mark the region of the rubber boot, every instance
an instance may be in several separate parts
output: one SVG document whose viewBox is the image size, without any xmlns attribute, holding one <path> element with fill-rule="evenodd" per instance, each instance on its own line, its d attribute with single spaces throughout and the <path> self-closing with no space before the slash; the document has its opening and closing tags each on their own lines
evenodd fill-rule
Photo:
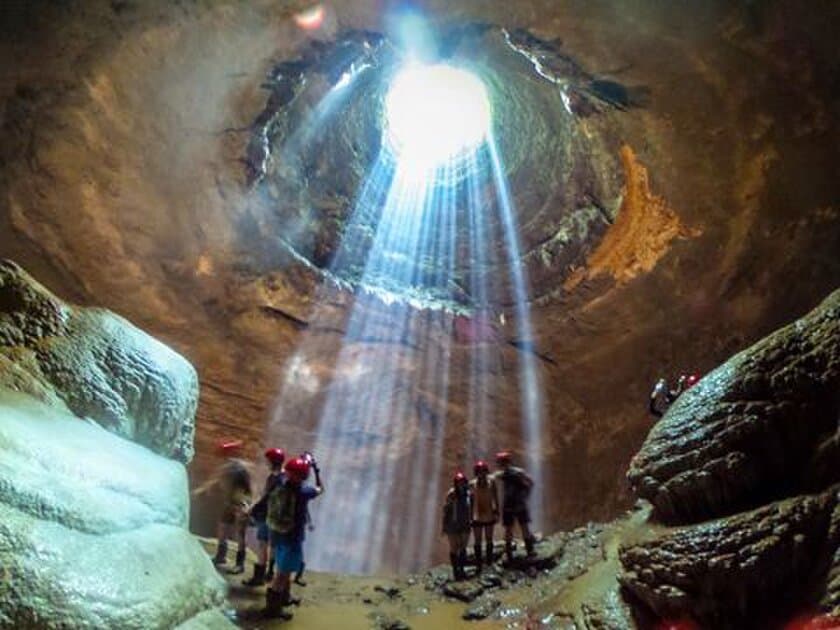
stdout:
<svg viewBox="0 0 840 630">
<path fill-rule="evenodd" d="M 536 555 L 535 552 L 535 539 L 532 535 L 524 541 L 526 550 L 528 557 L 532 557 Z"/>
<path fill-rule="evenodd" d="M 294 583 L 300 586 L 305 587 L 306 583 L 303 579 L 303 577 L 306 565 L 305 563 L 301 563 L 301 567 L 293 579 Z"/>
<path fill-rule="evenodd" d="M 486 542 L 485 547 L 485 560 L 488 565 L 492 565 L 494 561 L 494 547 L 492 542 Z"/>
<path fill-rule="evenodd" d="M 214 565 L 219 566 L 223 566 L 226 562 L 226 558 L 228 547 L 226 541 L 220 541 L 217 546 L 217 551 L 215 556 L 213 560 Z"/>
<path fill-rule="evenodd" d="M 462 549 L 459 553 L 459 566 L 461 577 L 461 579 L 467 579 L 466 569 L 467 553 L 466 549 Z"/>
<path fill-rule="evenodd" d="M 289 606 L 299 606 L 301 602 L 299 598 L 293 598 L 290 593 L 290 590 L 287 590 L 282 593 L 282 603 L 284 607 Z"/>
<path fill-rule="evenodd" d="M 254 564 L 254 571 L 252 577 L 248 580 L 243 582 L 243 586 L 253 587 L 262 586 L 265 582 L 266 565 L 262 564 Z"/>
<path fill-rule="evenodd" d="M 458 565 L 459 559 L 458 554 L 450 553 L 450 560 L 452 568 L 453 580 L 457 581 L 461 579 L 460 574 L 459 563 Z"/>
<path fill-rule="evenodd" d="M 513 558 L 513 541 L 505 541 L 505 552 L 506 558 L 508 562 L 512 562 Z"/>
<path fill-rule="evenodd" d="M 291 613 L 287 612 L 283 609 L 283 594 L 270 588 L 266 590 L 266 606 L 264 610 L 264 615 L 269 618 L 289 620 L 294 616 Z"/>
<path fill-rule="evenodd" d="M 474 552 L 476 571 L 476 575 L 480 574 L 482 571 L 483 560 L 482 555 L 482 548 L 480 543 L 474 544 Z"/>
<path fill-rule="evenodd" d="M 244 547 L 237 550 L 236 558 L 236 562 L 235 566 L 228 571 L 229 574 L 240 574 L 244 573 L 245 569 L 244 564 L 246 555 L 246 551 Z"/>
</svg>

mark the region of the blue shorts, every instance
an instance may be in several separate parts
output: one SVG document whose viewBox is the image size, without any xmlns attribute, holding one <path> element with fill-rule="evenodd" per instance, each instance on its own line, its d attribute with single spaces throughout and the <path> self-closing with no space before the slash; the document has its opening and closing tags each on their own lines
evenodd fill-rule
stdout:
<svg viewBox="0 0 840 630">
<path fill-rule="evenodd" d="M 301 571 L 303 564 L 303 554 L 302 541 L 279 536 L 272 536 L 273 540 L 275 552 L 275 562 L 277 571 L 281 573 L 285 573 L 289 574 Z"/>
<path fill-rule="evenodd" d="M 270 531 L 268 526 L 265 521 L 257 521 L 256 536 L 258 541 L 268 542 L 270 538 Z"/>
</svg>

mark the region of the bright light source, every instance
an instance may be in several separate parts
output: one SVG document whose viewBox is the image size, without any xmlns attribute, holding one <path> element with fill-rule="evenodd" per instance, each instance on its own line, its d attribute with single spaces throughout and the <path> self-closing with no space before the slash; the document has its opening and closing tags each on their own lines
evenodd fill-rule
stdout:
<svg viewBox="0 0 840 630">
<path fill-rule="evenodd" d="M 301 12 L 294 15 L 294 20 L 297 26 L 304 30 L 316 30 L 322 26 L 325 16 L 325 10 L 323 5 L 317 4 Z"/>
<path fill-rule="evenodd" d="M 490 102 L 484 84 L 474 73 L 448 65 L 440 64 L 431 65 L 411 64 L 397 74 L 386 97 L 385 106 L 387 142 L 402 166 L 410 169 L 432 169 L 479 147 L 489 134 L 491 122 Z"/>
</svg>

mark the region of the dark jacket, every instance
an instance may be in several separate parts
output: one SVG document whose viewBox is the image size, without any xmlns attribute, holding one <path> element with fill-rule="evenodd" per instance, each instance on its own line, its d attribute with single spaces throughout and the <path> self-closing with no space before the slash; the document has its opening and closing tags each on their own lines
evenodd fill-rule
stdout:
<svg viewBox="0 0 840 630">
<path fill-rule="evenodd" d="M 469 533 L 471 528 L 471 515 L 472 511 L 471 498 L 468 487 L 466 485 L 461 488 L 451 488 L 447 494 L 443 512 L 442 527 L 442 531 L 447 534 Z"/>
</svg>

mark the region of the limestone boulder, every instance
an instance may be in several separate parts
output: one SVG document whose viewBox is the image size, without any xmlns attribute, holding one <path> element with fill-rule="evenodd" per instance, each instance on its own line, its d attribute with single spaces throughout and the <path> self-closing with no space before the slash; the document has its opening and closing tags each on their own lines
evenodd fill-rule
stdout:
<svg viewBox="0 0 840 630">
<path fill-rule="evenodd" d="M 825 582 L 825 587 L 820 597 L 819 606 L 822 612 L 828 615 L 840 618 L 840 546 L 839 544 L 833 556 L 829 570 Z M 836 538 L 840 538 L 840 533 L 836 530 L 840 530 L 840 508 L 837 508 L 833 524 L 834 530 L 831 535 Z"/>
<path fill-rule="evenodd" d="M 632 463 L 628 476 L 635 493 L 653 503 L 653 517 L 677 527 L 660 527 L 647 539 L 621 546 L 619 581 L 628 593 L 661 618 L 691 618 L 713 628 L 766 628 L 803 611 L 818 610 L 831 616 L 838 613 L 840 534 L 840 349 L 840 291 L 835 291 L 810 313 L 729 359 L 679 398 L 652 431 Z"/>
<path fill-rule="evenodd" d="M 687 523 L 730 514 L 781 498 L 822 489 L 840 480 L 840 352 L 840 291 L 835 291 L 810 313 L 732 357 L 679 397 L 652 431 L 632 463 L 627 477 L 637 495 L 653 503 L 658 518 L 675 523 Z"/>
<path fill-rule="evenodd" d="M 622 547 L 620 557 L 624 569 L 619 578 L 620 583 L 662 618 L 693 618 L 719 629 L 756 627 L 793 613 L 797 605 L 812 598 L 813 583 L 820 583 L 840 542 L 840 486 L 821 494 L 787 499 L 741 514 L 687 527 L 677 528 L 646 542 Z M 792 606 L 793 610 L 784 611 L 785 606 Z"/>
<path fill-rule="evenodd" d="M 65 409 L 82 418 L 90 418 L 113 433 L 143 445 L 164 456 L 188 463 L 193 454 L 194 418 L 198 396 L 197 376 L 190 363 L 162 343 L 143 332 L 121 317 L 103 309 L 75 307 L 60 300 L 11 261 L 0 261 L 0 385 L 29 394 L 58 408 Z"/>
<path fill-rule="evenodd" d="M 16 392 L 0 389 L 0 557 L 3 578 L 0 582 L 0 628 L 170 628 L 189 621 L 197 615 L 220 617 L 214 612 L 224 601 L 225 587 L 202 548 L 186 529 L 189 507 L 185 466 L 120 437 L 95 424 Z"/>
</svg>

